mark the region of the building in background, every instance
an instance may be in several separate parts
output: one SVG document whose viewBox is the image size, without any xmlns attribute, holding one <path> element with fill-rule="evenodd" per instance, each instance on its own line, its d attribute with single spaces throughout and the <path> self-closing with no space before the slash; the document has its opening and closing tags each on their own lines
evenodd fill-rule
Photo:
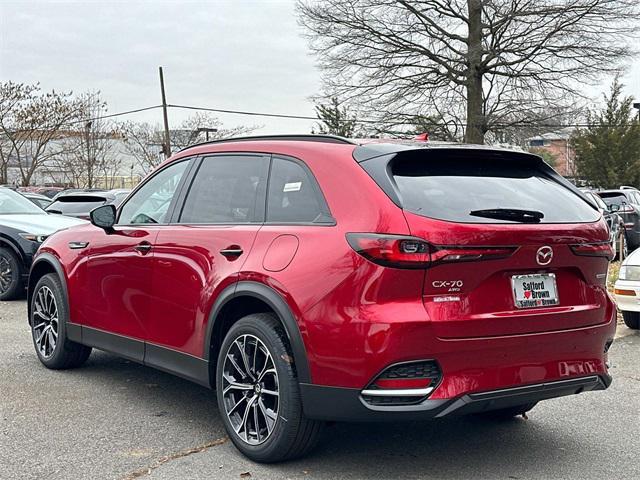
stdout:
<svg viewBox="0 0 640 480">
<path fill-rule="evenodd" d="M 559 130 L 528 138 L 527 143 L 530 150 L 534 153 L 540 154 L 549 163 L 562 175 L 573 180 L 576 176 L 575 159 L 575 152 L 572 147 L 570 141 L 571 137 L 575 131 L 577 127 L 566 127 Z"/>
</svg>

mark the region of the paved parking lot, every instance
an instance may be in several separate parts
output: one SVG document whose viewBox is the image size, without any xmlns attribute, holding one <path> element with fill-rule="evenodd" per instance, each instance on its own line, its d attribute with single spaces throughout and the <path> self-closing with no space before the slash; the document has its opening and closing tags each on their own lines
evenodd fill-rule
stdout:
<svg viewBox="0 0 640 480">
<path fill-rule="evenodd" d="M 328 427 L 318 448 L 306 459 L 279 465 L 256 465 L 241 457 L 226 438 L 211 391 L 172 376 L 96 351 L 84 367 L 74 371 L 49 371 L 40 365 L 33 352 L 26 320 L 25 301 L 0 303 L 0 479 L 179 479 L 244 478 L 269 479 L 298 478 L 354 479 L 363 478 L 490 478 L 519 479 L 563 478 L 588 479 L 636 478 L 640 477 L 640 336 L 622 326 L 611 352 L 615 380 L 610 390 L 549 401 L 533 409 L 528 418 L 497 424 L 469 417 L 411 424 L 338 424 Z"/>
</svg>

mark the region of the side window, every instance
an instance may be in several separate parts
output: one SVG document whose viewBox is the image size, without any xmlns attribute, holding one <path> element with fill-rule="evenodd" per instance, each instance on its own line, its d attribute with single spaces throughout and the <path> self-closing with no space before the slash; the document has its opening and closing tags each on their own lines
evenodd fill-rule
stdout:
<svg viewBox="0 0 640 480">
<path fill-rule="evenodd" d="M 264 198 L 265 194 L 269 160 L 268 156 L 244 155 L 230 155 L 226 156 L 213 156 L 204 158 L 195 176 L 186 198 L 179 222 L 203 224 L 231 223 L 238 224 L 263 221 L 264 211 Z"/>
<path fill-rule="evenodd" d="M 133 224 L 165 223 L 169 220 L 167 217 L 170 205 L 181 179 L 186 171 L 190 161 L 186 160 L 168 166 L 148 180 L 124 205 L 121 210 L 118 223 L 122 225 Z"/>
<path fill-rule="evenodd" d="M 301 165 L 293 161 L 281 158 L 273 157 L 267 200 L 267 222 L 276 223 L 308 223 L 312 222 L 325 223 L 332 220 L 315 181 Z"/>
</svg>

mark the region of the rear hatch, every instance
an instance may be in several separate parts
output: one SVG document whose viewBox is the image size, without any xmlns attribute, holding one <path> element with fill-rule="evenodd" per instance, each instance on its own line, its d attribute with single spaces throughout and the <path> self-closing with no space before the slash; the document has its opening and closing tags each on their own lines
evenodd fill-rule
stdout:
<svg viewBox="0 0 640 480">
<path fill-rule="evenodd" d="M 53 213 L 85 219 L 90 219 L 90 211 L 97 207 L 107 203 L 108 199 L 104 196 L 92 194 L 73 194 L 75 195 L 60 196 L 47 207 L 46 211 Z"/>
<path fill-rule="evenodd" d="M 431 249 L 430 265 L 426 268 L 423 293 L 424 306 L 439 338 L 463 338 L 513 335 L 576 328 L 602 323 L 611 318 L 613 307 L 607 296 L 605 285 L 609 251 L 607 226 L 600 213 L 583 195 L 535 156 L 522 153 L 452 148 L 402 152 L 395 156 L 387 169 L 395 185 L 411 234 L 427 241 Z"/>
</svg>

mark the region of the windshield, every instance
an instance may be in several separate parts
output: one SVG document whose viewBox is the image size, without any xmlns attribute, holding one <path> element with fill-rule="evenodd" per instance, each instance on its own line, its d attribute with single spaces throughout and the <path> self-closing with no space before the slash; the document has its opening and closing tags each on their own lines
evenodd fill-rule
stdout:
<svg viewBox="0 0 640 480">
<path fill-rule="evenodd" d="M 20 194 L 8 189 L 0 189 L 0 215 L 7 214 L 42 214 L 46 213 L 42 209 Z"/>
</svg>

